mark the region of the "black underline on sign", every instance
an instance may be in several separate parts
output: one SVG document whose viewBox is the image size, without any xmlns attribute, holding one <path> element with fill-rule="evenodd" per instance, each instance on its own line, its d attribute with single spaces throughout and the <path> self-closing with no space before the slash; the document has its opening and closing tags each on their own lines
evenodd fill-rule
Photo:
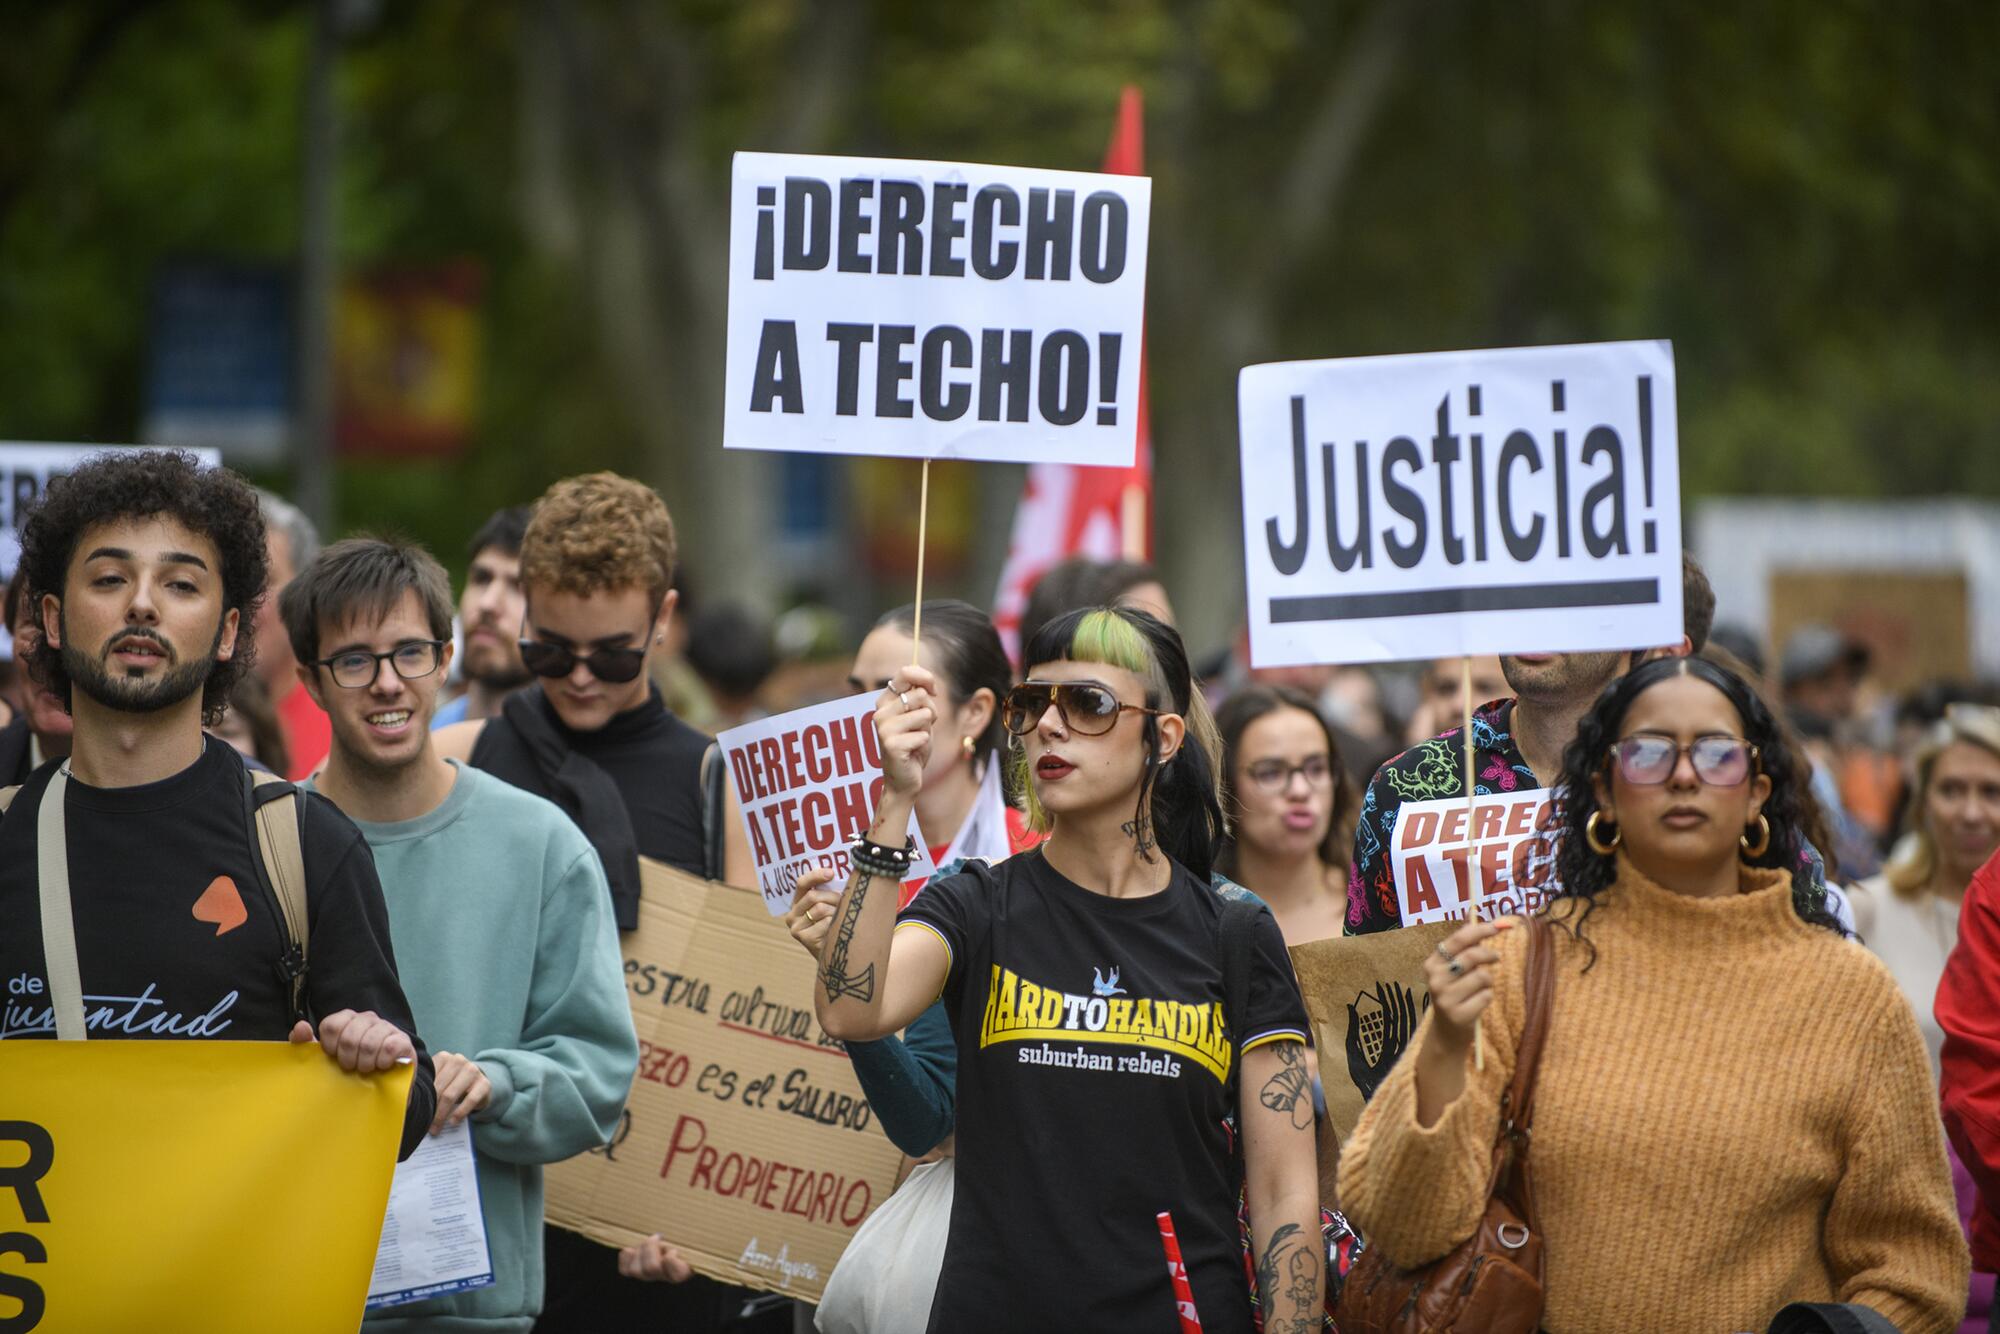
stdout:
<svg viewBox="0 0 2000 1334">
<path fill-rule="evenodd" d="M 1390 592 L 1272 598 L 1269 617 L 1274 624 L 1398 617 L 1484 611 L 1512 611 L 1650 605 L 1659 602 L 1658 579 L 1627 580 L 1423 590 L 1415 592 Z"/>
<path fill-rule="evenodd" d="M 725 1021 L 717 1020 L 718 1026 L 737 1032 L 822 1053 L 834 1055 L 847 1060 L 846 1052 L 842 1049 L 826 1047 L 774 1034 L 761 1030 Z"/>
</svg>

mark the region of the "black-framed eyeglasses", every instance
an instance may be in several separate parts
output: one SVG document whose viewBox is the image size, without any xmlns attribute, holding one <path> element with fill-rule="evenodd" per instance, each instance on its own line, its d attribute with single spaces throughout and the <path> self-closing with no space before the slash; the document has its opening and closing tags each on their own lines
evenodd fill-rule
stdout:
<svg viewBox="0 0 2000 1334">
<path fill-rule="evenodd" d="M 643 669 L 645 653 L 644 647 L 599 647 L 580 655 L 573 648 L 523 637 L 518 642 L 524 665 L 537 676 L 554 679 L 569 676 L 579 661 L 585 664 L 596 679 L 609 684 L 624 684 L 636 679 Z"/>
<path fill-rule="evenodd" d="M 1685 745 L 1668 736 L 1642 733 L 1620 740 L 1610 750 L 1620 776 L 1629 784 L 1644 786 L 1662 785 L 1669 780 L 1683 754 L 1688 756 L 1697 779 L 1710 786 L 1734 786 L 1746 781 L 1760 761 L 1759 747 L 1743 739 L 1724 735 L 1701 736 Z"/>
<path fill-rule="evenodd" d="M 1128 711 L 1157 716 L 1162 710 L 1122 703 L 1108 687 L 1090 682 L 1050 682 L 1029 680 L 1010 689 L 1002 707 L 1002 725 L 1014 735 L 1025 735 L 1033 730 L 1052 705 L 1056 708 L 1066 730 L 1085 736 L 1102 735 L 1113 728 L 1121 714 Z"/>
<path fill-rule="evenodd" d="M 1313 755 L 1296 764 L 1274 758 L 1257 761 L 1247 767 L 1246 772 L 1251 781 L 1260 789 L 1269 794 L 1278 794 L 1289 788 L 1293 775 L 1303 775 L 1309 788 L 1315 790 L 1323 789 L 1332 782 L 1333 772 L 1328 756 Z"/>
<path fill-rule="evenodd" d="M 379 653 L 358 649 L 347 650 L 315 661 L 314 665 L 326 668 L 337 686 L 351 689 L 368 688 L 378 679 L 381 662 L 388 661 L 397 675 L 404 680 L 422 679 L 436 672 L 441 662 L 444 640 L 414 640 L 403 642 L 391 650 Z"/>
</svg>

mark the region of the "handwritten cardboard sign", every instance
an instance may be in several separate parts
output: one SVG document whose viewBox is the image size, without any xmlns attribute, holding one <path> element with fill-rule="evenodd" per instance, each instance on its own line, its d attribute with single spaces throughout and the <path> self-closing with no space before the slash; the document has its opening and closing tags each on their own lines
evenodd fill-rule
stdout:
<svg viewBox="0 0 2000 1334">
<path fill-rule="evenodd" d="M 1388 849 L 1403 925 L 1461 921 L 1476 902 L 1481 920 L 1538 912 L 1557 888 L 1555 858 L 1560 832 L 1560 804 L 1547 788 L 1478 797 L 1470 807 L 1463 797 L 1402 803 Z"/>
<path fill-rule="evenodd" d="M 870 827 L 883 785 L 879 741 L 872 718 L 879 696 L 870 692 L 771 717 L 721 732 L 718 737 L 737 796 L 766 910 L 777 917 L 790 907 L 796 881 L 806 870 L 822 865 L 836 872 L 831 888 L 843 889 L 849 872 L 847 846 Z M 918 850 L 910 875 L 915 882 L 929 877 L 935 869 L 912 813 L 907 829 Z"/>
<path fill-rule="evenodd" d="M 724 447 L 807 452 L 1129 466 L 1134 458 L 1139 417 L 1140 357 L 1151 182 L 1145 177 L 943 162 L 739 152 L 733 165 Z"/>
<path fill-rule="evenodd" d="M 1680 504 L 1672 348 L 1666 342 L 1629 342 L 1280 363 L 1246 367 L 1238 379 L 1251 658 L 1256 666 L 1432 658 L 1438 655 L 1635 649 L 1676 643 L 1682 635 Z"/>
<path fill-rule="evenodd" d="M 1430 1001 L 1423 966 L 1425 957 L 1459 925 L 1444 922 L 1358 936 L 1323 939 L 1294 946 L 1289 951 L 1312 1025 L 1330 1132 L 1320 1143 L 1322 1161 L 1337 1157 L 1339 1146 L 1350 1137 L 1366 1103 L 1410 1044 Z"/>
<path fill-rule="evenodd" d="M 855 1229 L 892 1190 L 900 1154 L 878 1127 L 841 1044 L 825 1035 L 813 1017 L 813 962 L 783 929 L 759 911 L 757 896 L 643 859 L 639 929 L 622 937 L 629 999 L 642 1054 L 624 1119 L 610 1146 L 551 1167 L 545 1176 L 548 1221 L 617 1247 L 660 1232 L 697 1271 L 720 1280 L 815 1301 Z"/>
</svg>

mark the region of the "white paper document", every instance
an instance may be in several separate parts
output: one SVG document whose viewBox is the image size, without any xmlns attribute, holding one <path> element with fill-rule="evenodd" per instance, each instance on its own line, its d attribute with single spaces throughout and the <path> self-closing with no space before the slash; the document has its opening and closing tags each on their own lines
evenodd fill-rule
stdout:
<svg viewBox="0 0 2000 1334">
<path fill-rule="evenodd" d="M 481 1207 L 470 1123 L 462 1123 L 425 1138 L 409 1159 L 397 1165 L 366 1305 L 369 1310 L 492 1285 L 495 1280 Z"/>
</svg>

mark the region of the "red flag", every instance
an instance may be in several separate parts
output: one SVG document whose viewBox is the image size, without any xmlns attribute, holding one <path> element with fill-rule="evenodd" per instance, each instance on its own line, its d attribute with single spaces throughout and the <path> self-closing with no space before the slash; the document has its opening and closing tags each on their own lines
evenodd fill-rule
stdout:
<svg viewBox="0 0 2000 1334">
<path fill-rule="evenodd" d="M 1058 464 L 1031 464 L 1011 534 L 1009 552 L 997 590 L 994 620 L 1011 655 L 1020 655 L 1019 628 L 1030 590 L 1044 571 L 1068 557 L 1082 555 L 1098 560 L 1151 559 L 1153 547 L 1150 518 L 1153 486 L 1145 356 L 1141 344 L 1136 453 L 1130 468 L 1103 468 Z M 1143 174 L 1143 113 L 1141 89 L 1128 85 L 1122 91 L 1118 114 L 1103 165 L 1106 174 Z"/>
</svg>

